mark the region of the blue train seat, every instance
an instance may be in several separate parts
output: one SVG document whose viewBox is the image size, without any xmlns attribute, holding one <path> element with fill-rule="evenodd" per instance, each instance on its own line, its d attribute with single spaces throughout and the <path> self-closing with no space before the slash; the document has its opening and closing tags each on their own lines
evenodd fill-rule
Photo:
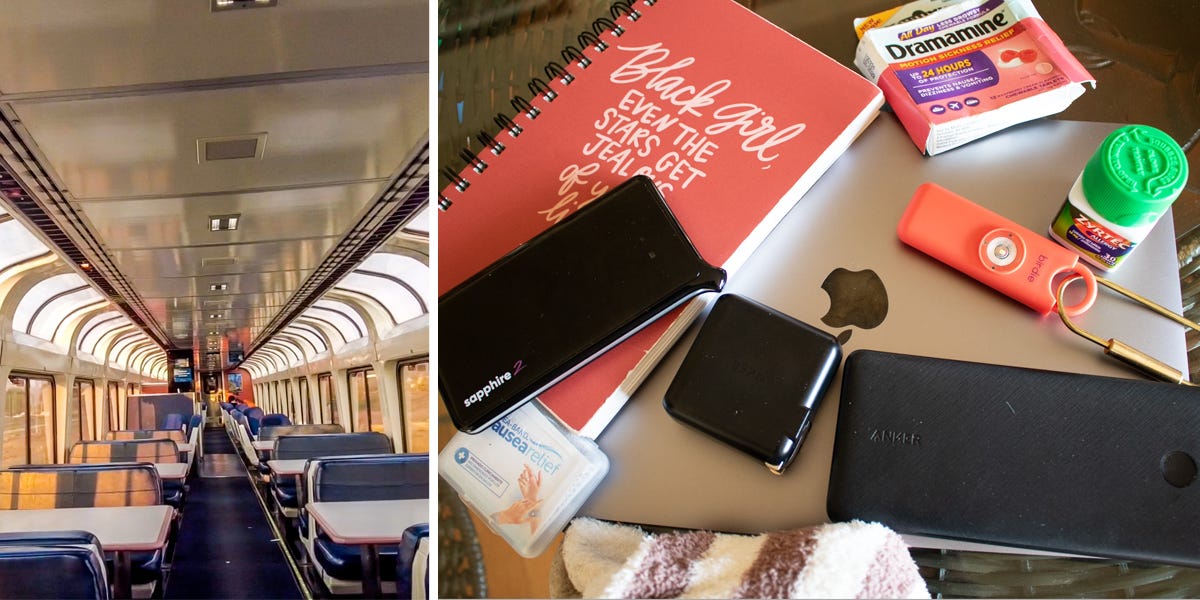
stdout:
<svg viewBox="0 0 1200 600">
<path fill-rule="evenodd" d="M 271 413 L 273 414 L 268 414 L 262 417 L 260 424 L 260 434 L 261 432 L 261 428 L 272 426 L 278 426 L 291 425 L 292 423 L 287 415 L 279 413 Z"/>
<path fill-rule="evenodd" d="M 386 435 L 376 432 L 359 432 L 338 434 L 287 436 L 277 438 L 273 458 L 277 460 L 304 459 L 319 457 L 325 457 L 376 454 L 391 454 L 393 450 L 391 441 Z M 294 477 L 271 477 L 271 486 L 273 494 L 282 513 L 289 518 L 298 517 L 297 492 Z"/>
<path fill-rule="evenodd" d="M 183 429 L 182 428 L 185 422 L 183 414 L 177 413 L 170 413 L 165 417 L 162 429 L 175 430 Z"/>
<path fill-rule="evenodd" d="M 17 509 L 62 508 L 101 506 L 133 506 L 166 504 L 160 478 L 152 464 L 109 463 L 104 464 L 30 465 L 17 466 L 7 471 L 0 471 L 0 489 L 12 494 L 0 494 L 0 509 L 9 508 Z M 131 580 L 134 585 L 143 585 L 158 582 L 161 576 L 162 550 L 131 553 Z"/>
<path fill-rule="evenodd" d="M 389 454 L 372 456 L 354 456 L 313 459 L 306 484 L 313 501 L 330 502 L 365 500 L 395 500 L 428 498 L 429 457 L 425 454 Z M 316 569 L 329 590 L 334 594 L 361 593 L 362 566 L 360 548 L 355 545 L 345 545 L 334 542 L 321 532 L 312 517 L 305 512 L 301 519 L 301 537 Z M 391 575 L 396 571 L 402 550 L 394 545 L 379 548 L 379 572 Z M 413 546 L 408 550 L 413 553 L 419 540 L 419 527 L 414 533 Z M 409 574 L 413 557 L 409 556 Z M 424 536 L 428 536 L 428 527 L 426 523 Z"/>
<path fill-rule="evenodd" d="M 258 435 L 261 424 L 261 421 L 264 416 L 264 411 L 260 408 L 256 407 L 252 407 L 244 411 L 248 424 L 249 432 L 253 438 Z"/>
<path fill-rule="evenodd" d="M 5 545 L 0 546 L 0 598 L 71 598 L 107 600 L 111 597 L 102 555 L 98 546 L 74 545 Z"/>
<path fill-rule="evenodd" d="M 422 539 L 428 544 L 429 524 L 424 523 L 411 526 L 406 529 L 398 550 L 397 569 L 396 576 L 397 596 L 401 598 L 413 598 L 413 575 L 424 573 L 423 589 L 428 591 L 428 554 L 426 549 L 423 557 L 418 555 Z"/>
</svg>

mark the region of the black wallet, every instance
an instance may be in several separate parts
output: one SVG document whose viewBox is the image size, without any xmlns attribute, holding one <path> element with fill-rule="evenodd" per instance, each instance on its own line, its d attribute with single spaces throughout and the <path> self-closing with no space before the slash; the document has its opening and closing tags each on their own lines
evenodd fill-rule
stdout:
<svg viewBox="0 0 1200 600">
<path fill-rule="evenodd" d="M 833 520 L 863 519 L 881 522 L 900 532 L 1078 554 L 1200 567 L 1200 484 L 1196 480 L 1196 457 L 1200 457 L 1200 390 L 1166 383 L 1055 372 L 859 350 L 846 359 L 827 502 Z"/>
<path fill-rule="evenodd" d="M 439 298 L 439 392 L 453 422 L 461 431 L 476 433 L 681 303 L 703 292 L 721 290 L 726 272 L 703 261 L 649 178 L 639 175 L 620 185 L 532 239 Z"/>
</svg>

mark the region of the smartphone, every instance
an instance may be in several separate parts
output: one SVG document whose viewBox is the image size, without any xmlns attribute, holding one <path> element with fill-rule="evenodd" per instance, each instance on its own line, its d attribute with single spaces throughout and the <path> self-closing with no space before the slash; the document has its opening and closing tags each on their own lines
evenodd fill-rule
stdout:
<svg viewBox="0 0 1200 600">
<path fill-rule="evenodd" d="M 464 432 L 478 432 L 685 301 L 705 292 L 721 290 L 727 274 L 702 259 L 650 178 L 637 175 L 524 244 L 439 298 L 439 391 L 454 425 Z"/>
</svg>

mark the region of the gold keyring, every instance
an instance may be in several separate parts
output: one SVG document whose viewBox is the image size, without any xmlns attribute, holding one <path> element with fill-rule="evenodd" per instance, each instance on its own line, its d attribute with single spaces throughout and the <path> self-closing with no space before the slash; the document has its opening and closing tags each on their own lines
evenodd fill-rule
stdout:
<svg viewBox="0 0 1200 600">
<path fill-rule="evenodd" d="M 1125 343 L 1112 338 L 1106 340 L 1080 327 L 1072 322 L 1063 306 L 1064 293 L 1066 288 L 1075 281 L 1084 278 L 1078 274 L 1064 279 L 1056 292 L 1057 310 L 1062 321 L 1069 330 L 1090 341 L 1105 348 L 1105 353 L 1118 359 L 1155 378 L 1167 382 L 1192 386 L 1196 385 L 1186 380 L 1184 373 Z M 1095 277 L 1098 283 L 1134 301 L 1160 315 L 1191 329 L 1200 331 L 1200 325 L 1120 285 L 1100 277 Z"/>
</svg>

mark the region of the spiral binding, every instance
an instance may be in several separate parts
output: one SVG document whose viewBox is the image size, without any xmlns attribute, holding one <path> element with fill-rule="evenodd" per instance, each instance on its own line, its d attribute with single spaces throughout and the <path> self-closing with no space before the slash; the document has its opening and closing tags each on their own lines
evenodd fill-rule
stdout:
<svg viewBox="0 0 1200 600">
<path fill-rule="evenodd" d="M 487 169 L 488 164 L 479 158 L 477 154 L 466 148 L 460 150 L 459 156 L 464 159 L 471 168 L 477 173 L 482 174 Z"/>
<path fill-rule="evenodd" d="M 523 132 L 523 128 L 510 118 L 502 113 L 498 113 L 494 119 L 494 120 L 501 128 L 509 133 L 512 137 L 516 138 Z"/>
<path fill-rule="evenodd" d="M 608 44 L 599 38 L 597 34 L 590 31 L 583 31 L 576 37 L 582 47 L 586 47 L 590 46 L 596 49 L 597 52 L 605 52 L 609 46 Z"/>
<path fill-rule="evenodd" d="M 540 115 L 541 111 L 540 109 L 534 106 L 527 100 L 523 96 L 517 95 L 512 98 L 511 101 L 512 106 L 519 112 L 524 113 L 529 119 L 534 120 Z"/>
<path fill-rule="evenodd" d="M 506 149 L 505 145 L 500 142 L 488 133 L 488 132 L 481 130 L 477 136 L 480 141 L 491 150 L 493 154 L 498 156 Z"/>
<path fill-rule="evenodd" d="M 552 90 L 546 82 L 539 78 L 534 77 L 527 85 L 533 94 L 539 95 L 548 102 L 552 102 L 557 97 L 557 93 Z"/>
<path fill-rule="evenodd" d="M 572 62 L 582 69 L 586 69 L 593 62 L 585 56 L 579 48 L 568 44 L 561 52 L 562 55 L 568 63 L 573 63 Z"/>
<path fill-rule="evenodd" d="M 610 18 L 600 17 L 593 20 L 590 30 L 583 31 L 576 37 L 579 47 L 568 44 L 560 52 L 565 64 L 551 61 L 544 68 L 547 80 L 535 77 L 526 85 L 534 97 L 539 97 L 547 103 L 553 102 L 559 95 L 549 83 L 556 82 L 564 87 L 569 85 L 577 78 L 570 70 L 575 69 L 586 70 L 593 62 L 585 55 L 583 49 L 591 47 L 597 52 L 604 52 L 611 46 L 601 38 L 607 31 L 618 37 L 626 32 L 626 28 L 618 23 L 622 18 L 635 23 L 643 14 L 634 7 L 637 2 L 617 0 L 610 5 Z M 503 113 L 498 113 L 493 119 L 501 133 L 505 132 L 513 138 L 519 137 L 525 130 L 514 119 Z M 523 114 L 531 120 L 536 120 L 542 111 L 522 96 L 516 95 L 509 101 L 518 114 Z M 475 173 L 482 175 L 489 165 L 475 152 L 463 147 L 458 154 Z M 498 138 L 484 131 L 479 131 L 477 138 L 492 154 L 498 156 L 507 148 Z M 441 170 L 457 191 L 464 192 L 470 185 L 470 181 L 448 166 Z M 453 203 L 446 195 L 439 193 L 438 208 L 444 211 L 449 209 Z M 643 6 L 654 6 L 658 0 L 639 0 Z"/>
<path fill-rule="evenodd" d="M 548 78 L 553 79 L 557 78 L 559 82 L 564 85 L 568 85 L 574 80 L 574 76 L 560 64 L 554 61 L 550 61 L 545 67 L 544 70 Z"/>
</svg>

